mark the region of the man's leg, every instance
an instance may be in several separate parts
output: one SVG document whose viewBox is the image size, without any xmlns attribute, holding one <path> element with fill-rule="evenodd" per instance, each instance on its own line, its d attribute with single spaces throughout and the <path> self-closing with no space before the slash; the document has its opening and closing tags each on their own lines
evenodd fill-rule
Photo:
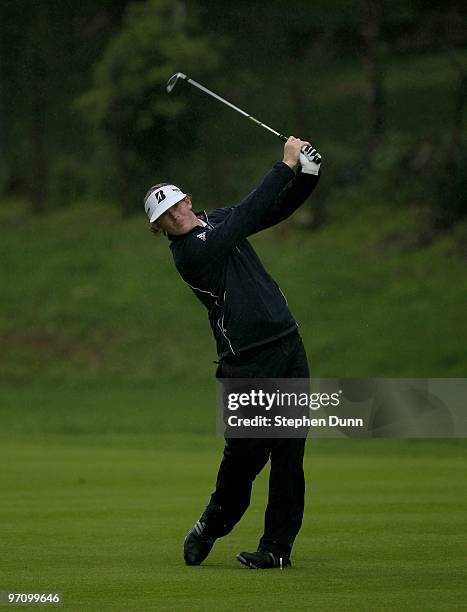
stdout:
<svg viewBox="0 0 467 612">
<path fill-rule="evenodd" d="M 269 497 L 265 515 L 265 531 L 259 542 L 259 549 L 263 548 L 279 556 L 289 557 L 293 543 L 302 523 L 304 507 L 305 482 L 303 468 L 303 459 L 305 444 L 305 438 L 292 438 L 288 439 L 278 439 L 273 442 L 271 454 L 271 468 L 269 482 Z"/>
<path fill-rule="evenodd" d="M 217 478 L 216 488 L 206 509 L 201 518 L 211 525 L 215 537 L 221 537 L 230 532 L 249 506 L 253 481 L 268 461 L 270 454 L 270 441 L 262 439 L 235 439 L 231 438 L 227 440 Z"/>
<path fill-rule="evenodd" d="M 265 515 L 265 528 L 256 553 L 240 553 L 237 558 L 245 565 L 264 568 L 285 567 L 290 564 L 289 557 L 294 540 L 301 526 L 304 509 L 305 482 L 303 468 L 303 460 L 306 438 L 284 438 L 271 440 L 271 469 L 269 483 L 269 497 Z M 286 337 L 275 346 L 276 355 L 271 359 L 280 365 L 280 371 L 274 375 L 279 378 L 291 378 L 304 379 L 303 392 L 309 392 L 308 384 L 309 370 L 306 353 L 301 338 L 297 333 Z"/>
<path fill-rule="evenodd" d="M 292 545 L 302 523 L 304 508 L 305 482 L 303 468 L 303 461 L 306 438 L 286 438 L 274 440 L 271 451 L 271 469 L 269 483 L 269 495 L 268 504 L 265 515 L 265 531 L 260 541 L 260 546 L 278 553 L 290 555 Z M 309 379 L 309 368 L 306 353 L 300 336 L 291 336 L 281 349 L 290 356 L 285 365 L 284 378 Z M 309 384 L 305 382 L 303 391 L 309 393 Z"/>
<path fill-rule="evenodd" d="M 266 514 L 264 537 L 271 541 L 278 539 L 280 550 L 290 550 L 291 542 L 300 528 L 303 511 L 304 482 L 302 465 L 304 440 L 297 440 L 291 453 L 287 449 L 287 439 L 283 447 L 278 447 L 279 440 L 253 439 L 228 439 L 219 471 L 215 490 L 205 511 L 185 540 L 185 561 L 190 564 L 199 564 L 207 557 L 216 538 L 228 534 L 249 506 L 252 484 L 256 476 L 268 461 L 272 448 L 276 448 L 276 460 L 271 466 L 270 489 L 270 500 Z M 305 350 L 299 334 L 293 333 L 285 337 L 239 355 L 237 359 L 230 359 L 219 366 L 215 377 L 222 378 L 309 378 L 309 373 Z M 289 514 L 289 509 L 276 501 L 281 499 L 282 482 L 288 478 L 289 472 L 277 469 L 282 456 L 293 461 L 283 465 L 289 465 L 292 482 L 287 485 L 293 489 L 283 495 L 294 500 L 293 518 Z M 199 547 L 196 541 L 204 538 L 206 542 Z M 281 530 L 277 524 L 286 525 Z"/>
<path fill-rule="evenodd" d="M 184 554 L 185 562 L 189 565 L 200 565 L 208 555 L 212 548 L 216 539 L 229 533 L 245 512 L 250 502 L 252 484 L 256 476 L 268 461 L 270 453 L 270 446 L 267 440 L 245 439 L 227 439 L 223 457 L 219 470 L 215 490 L 207 507 L 187 536 L 184 545 Z"/>
<path fill-rule="evenodd" d="M 227 438 L 223 457 L 217 477 L 216 488 L 207 507 L 200 520 L 210 524 L 216 538 L 228 534 L 243 515 L 250 503 L 252 484 L 255 478 L 269 460 L 271 448 L 271 441 L 266 439 L 246 438 Z M 281 359 L 268 345 L 264 345 L 244 352 L 235 358 L 224 359 L 219 366 L 216 373 L 216 378 L 231 379 L 246 379 L 273 376 L 277 374 Z"/>
</svg>

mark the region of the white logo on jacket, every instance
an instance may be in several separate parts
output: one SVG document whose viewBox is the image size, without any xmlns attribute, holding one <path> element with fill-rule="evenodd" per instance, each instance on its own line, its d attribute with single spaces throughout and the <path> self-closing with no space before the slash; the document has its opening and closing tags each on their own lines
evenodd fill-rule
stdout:
<svg viewBox="0 0 467 612">
<path fill-rule="evenodd" d="M 197 234 L 197 236 L 198 238 L 204 241 L 206 240 L 206 232 L 201 232 L 203 233 Z"/>
</svg>

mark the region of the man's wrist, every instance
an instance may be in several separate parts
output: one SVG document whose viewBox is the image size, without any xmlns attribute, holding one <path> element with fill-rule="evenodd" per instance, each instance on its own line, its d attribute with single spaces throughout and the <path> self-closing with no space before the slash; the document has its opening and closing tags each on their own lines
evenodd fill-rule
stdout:
<svg viewBox="0 0 467 612">
<path fill-rule="evenodd" d="M 288 166 L 289 166 L 293 171 L 296 165 L 297 165 L 297 161 L 287 160 L 289 159 L 283 159 L 282 162 Z"/>
</svg>

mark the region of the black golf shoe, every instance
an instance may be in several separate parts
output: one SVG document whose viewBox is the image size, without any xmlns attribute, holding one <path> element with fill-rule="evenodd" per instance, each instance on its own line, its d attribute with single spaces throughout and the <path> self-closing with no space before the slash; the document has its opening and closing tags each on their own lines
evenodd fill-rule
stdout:
<svg viewBox="0 0 467 612">
<path fill-rule="evenodd" d="M 191 566 L 196 565 L 200 565 L 206 558 L 210 552 L 215 542 L 216 538 L 208 535 L 206 525 L 202 520 L 198 520 L 186 536 L 184 543 L 184 559 L 186 564 Z"/>
<path fill-rule="evenodd" d="M 265 549 L 261 549 L 253 553 L 243 552 L 237 555 L 237 560 L 251 569 L 263 569 L 278 568 L 282 569 L 291 566 L 291 562 L 289 556 L 279 556 Z"/>
</svg>

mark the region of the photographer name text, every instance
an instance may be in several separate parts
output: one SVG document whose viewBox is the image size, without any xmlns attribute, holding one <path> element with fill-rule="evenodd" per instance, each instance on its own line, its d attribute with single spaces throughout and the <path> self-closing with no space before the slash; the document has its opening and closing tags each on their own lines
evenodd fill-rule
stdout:
<svg viewBox="0 0 467 612">
<path fill-rule="evenodd" d="M 304 416 L 295 418 L 291 418 L 277 415 L 272 418 L 258 415 L 250 418 L 242 417 L 235 415 L 230 415 L 227 420 L 228 426 L 233 427 L 276 427 L 301 428 L 344 427 L 355 427 L 360 428 L 364 427 L 364 419 L 360 418 L 342 418 L 335 415 L 330 415 L 326 417 L 315 418 L 311 418 Z"/>
</svg>

